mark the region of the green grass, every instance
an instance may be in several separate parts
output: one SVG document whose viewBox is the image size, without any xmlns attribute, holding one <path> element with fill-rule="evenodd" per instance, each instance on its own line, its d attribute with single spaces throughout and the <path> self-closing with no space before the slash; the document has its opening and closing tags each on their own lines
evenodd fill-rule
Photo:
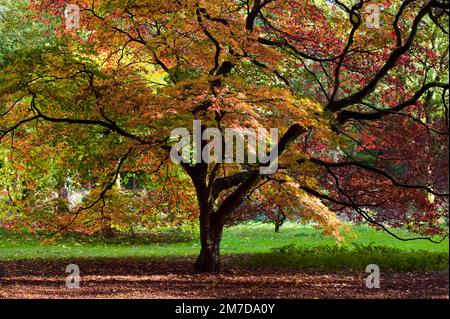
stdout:
<svg viewBox="0 0 450 319">
<path fill-rule="evenodd" d="M 272 224 L 245 224 L 228 228 L 224 232 L 221 248 L 222 254 L 232 256 L 233 263 L 255 267 L 284 267 L 304 269 L 358 269 L 370 263 L 375 263 L 390 269 L 403 270 L 448 270 L 449 239 L 440 244 L 434 244 L 428 241 L 398 241 L 385 233 L 365 226 L 354 226 L 351 231 L 357 238 L 348 238 L 338 246 L 332 237 L 326 236 L 311 226 L 286 223 L 278 234 L 274 232 Z M 120 237 L 113 239 L 107 239 L 95 236 L 66 235 L 52 244 L 42 244 L 41 240 L 34 236 L 7 232 L 0 229 L 0 260 L 88 258 L 148 258 L 171 257 L 195 257 L 199 251 L 198 235 L 180 231 L 166 230 L 138 238 Z M 405 231 L 398 231 L 403 237 L 412 236 Z"/>
<path fill-rule="evenodd" d="M 309 247 L 289 245 L 288 246 L 277 248 L 268 253 L 255 254 L 249 255 L 244 258 L 233 258 L 233 264 L 255 268 L 283 268 L 320 271 L 331 271 L 338 272 L 353 271 L 364 272 L 367 265 L 373 264 L 377 265 L 384 271 L 448 271 L 449 263 L 449 255 L 445 252 L 432 252 L 424 250 L 404 250 L 389 247 L 366 245 L 351 247 L 323 246 Z"/>
</svg>

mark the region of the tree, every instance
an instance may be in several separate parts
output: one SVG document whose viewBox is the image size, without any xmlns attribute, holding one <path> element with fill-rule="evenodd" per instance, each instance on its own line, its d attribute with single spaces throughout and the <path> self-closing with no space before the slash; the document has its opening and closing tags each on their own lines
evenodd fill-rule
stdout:
<svg viewBox="0 0 450 319">
<path fill-rule="evenodd" d="M 264 183 L 260 184 L 258 188 L 251 192 L 245 201 L 229 216 L 227 225 L 234 225 L 245 221 L 254 220 L 262 220 L 273 224 L 275 232 L 278 233 L 281 227 L 287 219 L 295 220 L 299 221 L 304 213 L 300 209 L 299 211 L 298 197 L 291 195 L 292 191 L 286 190 L 284 185 L 281 185 L 269 180 Z"/>
<path fill-rule="evenodd" d="M 125 162 L 132 165 L 140 155 L 150 157 L 155 166 L 174 165 L 167 158 L 174 141 L 169 138 L 171 130 L 181 127 L 192 129 L 192 120 L 202 120 L 201 134 L 210 126 L 222 131 L 228 127 L 278 128 L 282 133 L 277 145 L 280 170 L 270 175 L 260 174 L 261 163 L 244 165 L 196 162 L 180 164 L 195 189 L 199 212 L 201 251 L 194 268 L 203 271 L 220 270 L 220 242 L 225 222 L 253 191 L 268 181 L 285 189 L 304 217 L 317 221 L 327 233 L 340 237 L 339 222 L 334 211 L 357 215 L 395 235 L 386 225 L 400 226 L 406 218 L 411 227 L 433 241 L 432 235 L 446 235 L 448 230 L 440 226 L 440 220 L 447 215 L 448 201 L 448 43 L 448 1 L 428 0 L 384 1 L 380 26 L 366 23 L 373 16 L 373 1 L 310 1 L 282 0 L 188 1 L 178 2 L 154 0 L 136 1 L 99 0 L 95 1 L 69 1 L 80 6 L 80 29 L 66 29 L 64 19 L 60 19 L 54 41 L 45 43 L 45 49 L 1 53 L 3 73 L 0 79 L 1 108 L 3 140 L 19 134 L 39 148 L 60 137 L 71 147 L 93 137 L 98 141 L 96 152 L 105 158 L 94 169 L 96 176 L 116 179 Z M 32 18 L 48 24 L 48 28 L 35 32 L 36 37 L 52 32 L 63 14 L 67 1 L 31 1 Z M 99 194 L 98 202 L 112 189 L 108 181 Z M 427 38 L 431 31 L 437 40 L 432 44 Z M 410 157 L 411 147 L 418 156 Z"/>
</svg>

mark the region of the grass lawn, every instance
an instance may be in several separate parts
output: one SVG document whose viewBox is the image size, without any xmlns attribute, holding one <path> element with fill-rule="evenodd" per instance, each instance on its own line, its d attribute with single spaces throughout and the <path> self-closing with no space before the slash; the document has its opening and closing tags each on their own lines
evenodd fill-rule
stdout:
<svg viewBox="0 0 450 319">
<path fill-rule="evenodd" d="M 360 268 L 370 263 L 381 264 L 390 269 L 399 270 L 448 270 L 449 239 L 440 244 L 434 244 L 428 241 L 398 241 L 385 233 L 365 226 L 354 226 L 351 231 L 357 238 L 348 237 L 345 242 L 337 246 L 334 239 L 309 226 L 287 223 L 281 229 L 280 233 L 275 233 L 272 225 L 251 223 L 227 228 L 224 233 L 221 249 L 222 255 L 229 255 L 233 262 L 242 266 L 265 267 L 279 266 L 293 268 L 334 270 Z M 143 237 L 136 238 L 122 237 L 107 239 L 96 236 L 83 236 L 67 235 L 52 244 L 42 244 L 41 240 L 29 235 L 21 235 L 0 230 L 0 260 L 50 259 L 91 258 L 150 258 L 173 257 L 195 257 L 200 249 L 197 235 L 187 232 L 165 230 Z M 402 231 L 397 231 L 405 237 L 412 235 Z"/>
</svg>

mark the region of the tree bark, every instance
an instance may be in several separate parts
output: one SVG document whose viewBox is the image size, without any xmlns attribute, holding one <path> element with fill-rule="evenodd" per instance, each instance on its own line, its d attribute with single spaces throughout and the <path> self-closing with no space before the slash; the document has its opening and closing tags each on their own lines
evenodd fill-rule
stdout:
<svg viewBox="0 0 450 319">
<path fill-rule="evenodd" d="M 200 218 L 200 228 L 201 250 L 199 255 L 194 265 L 194 270 L 204 272 L 219 272 L 221 267 L 220 260 L 220 242 L 222 237 L 223 225 L 220 224 L 212 218 Z"/>
<path fill-rule="evenodd" d="M 274 222 L 275 226 L 275 232 L 278 233 L 279 233 L 280 228 L 284 223 L 286 219 L 286 215 L 282 212 L 281 213 L 281 208 L 279 208 L 279 213 L 275 218 Z"/>
<path fill-rule="evenodd" d="M 281 225 L 279 223 L 275 223 L 275 233 L 279 233 L 279 232 Z"/>
<path fill-rule="evenodd" d="M 203 164 L 198 164 L 194 167 L 184 166 L 189 175 L 190 175 L 196 189 L 196 193 L 200 212 L 199 223 L 200 221 L 200 235 L 201 251 L 194 265 L 194 270 L 204 272 L 216 272 L 220 271 L 220 243 L 222 236 L 222 232 L 224 224 L 218 213 L 214 211 L 213 204 L 211 197 L 211 189 L 206 186 L 206 171 L 207 167 Z"/>
</svg>

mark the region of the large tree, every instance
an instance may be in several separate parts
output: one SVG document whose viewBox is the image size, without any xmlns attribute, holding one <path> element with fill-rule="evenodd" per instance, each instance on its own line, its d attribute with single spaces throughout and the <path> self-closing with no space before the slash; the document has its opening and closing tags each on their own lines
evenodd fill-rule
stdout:
<svg viewBox="0 0 450 319">
<path fill-rule="evenodd" d="M 199 211 L 201 251 L 194 268 L 204 271 L 220 270 L 219 246 L 224 225 L 241 204 L 268 186 L 281 204 L 295 205 L 302 216 L 317 221 L 327 233 L 340 237 L 337 213 L 370 222 L 398 237 L 391 226 L 406 226 L 423 236 L 402 240 L 426 239 L 435 241 L 434 235 L 446 236 L 448 230 L 442 227 L 442 219 L 448 217 L 448 0 L 371 1 L 237 0 L 230 1 L 90 0 L 32 1 L 27 17 L 48 26 L 35 31 L 35 39 L 52 38 L 43 45 L 0 52 L 3 72 L 0 78 L 2 140 L 19 139 L 30 148 L 46 146 L 55 152 L 57 142 L 67 144 L 66 159 L 74 158 L 71 148 L 79 149 L 86 140 L 95 141 L 95 158 L 103 163 L 96 168 L 96 178 L 109 176 L 94 202 L 75 211 L 69 225 L 78 217 L 79 212 L 101 202 L 124 166 L 150 165 L 149 173 L 158 172 L 161 167 L 170 166 L 169 153 L 174 141 L 169 138 L 171 130 L 181 127 L 192 129 L 192 120 L 202 120 L 201 131 L 214 126 L 222 131 L 228 127 L 278 128 L 282 133 L 278 142 L 279 170 L 271 175 L 260 174 L 261 164 L 181 163 L 194 188 Z M 80 28 L 67 28 L 63 16 L 67 3 L 79 5 L 81 12 Z"/>
</svg>

